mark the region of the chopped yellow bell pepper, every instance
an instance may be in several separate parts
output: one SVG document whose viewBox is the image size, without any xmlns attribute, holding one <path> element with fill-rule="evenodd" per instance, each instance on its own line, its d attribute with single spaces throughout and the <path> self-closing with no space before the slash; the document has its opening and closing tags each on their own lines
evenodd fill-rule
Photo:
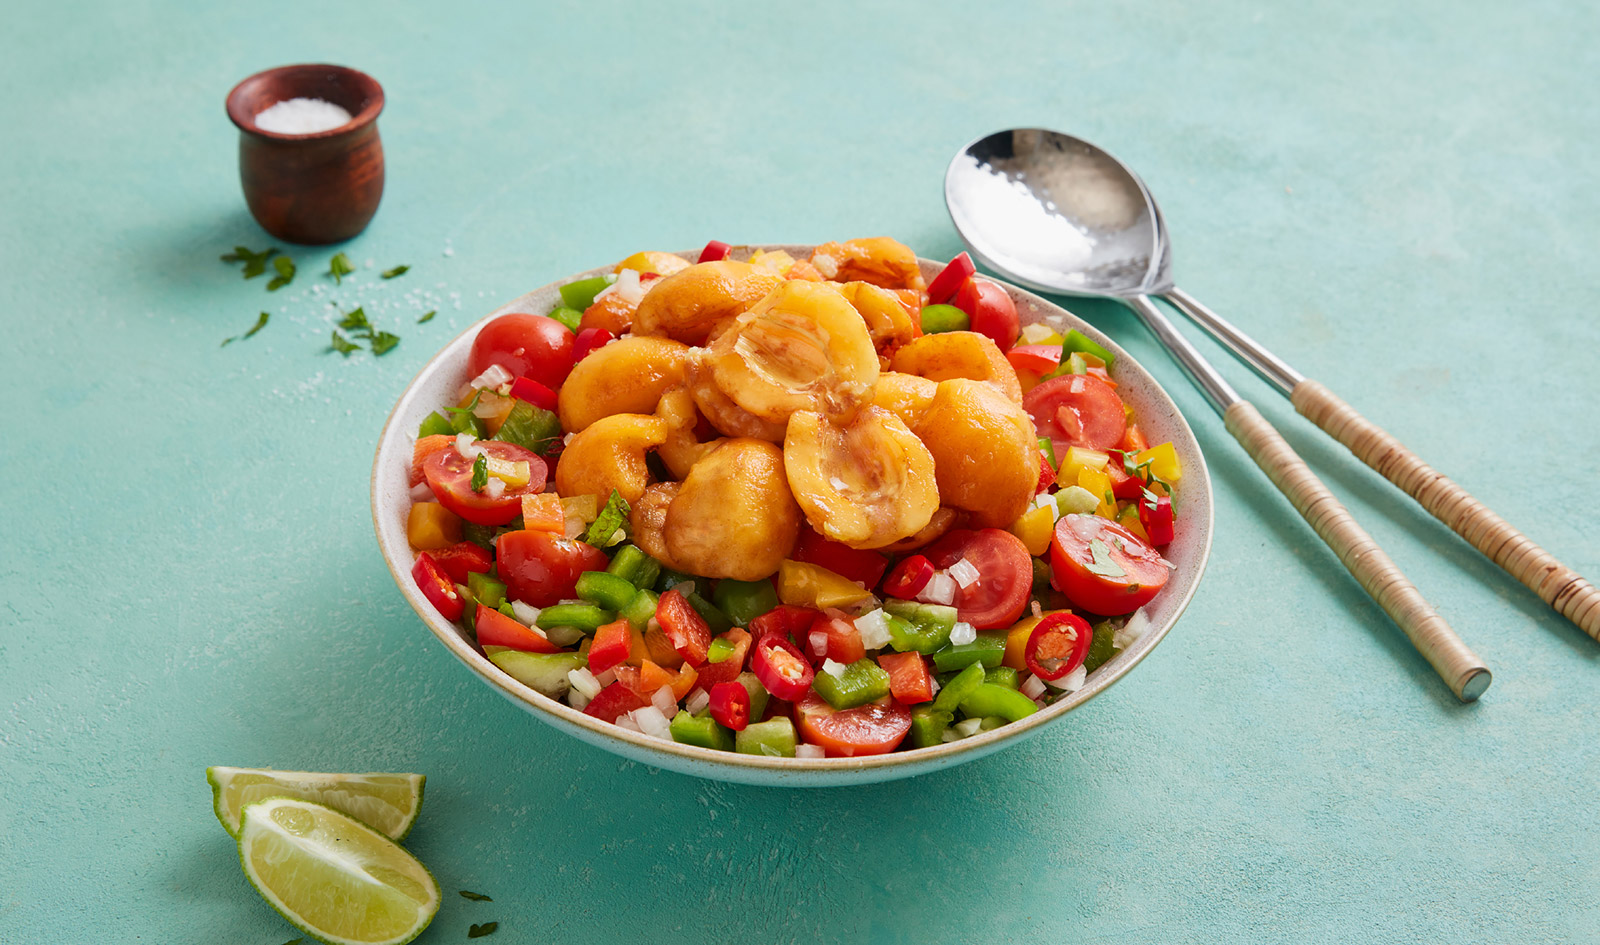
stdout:
<svg viewBox="0 0 1600 945">
<path fill-rule="evenodd" d="M 460 519 L 437 502 L 420 502 L 412 505 L 408 515 L 407 528 L 408 540 L 411 546 L 419 550 L 434 550 L 450 546 L 462 541 L 462 527 Z"/>
<path fill-rule="evenodd" d="M 1055 519 L 1049 507 L 1036 507 L 1025 513 L 1014 522 L 1009 530 L 1023 542 L 1030 555 L 1035 556 L 1041 555 L 1049 548 Z"/>
<path fill-rule="evenodd" d="M 1021 332 L 1022 343 L 1030 345 L 1052 345 L 1059 346 L 1063 344 L 1064 336 L 1042 323 L 1033 323 L 1022 327 Z"/>
<path fill-rule="evenodd" d="M 870 591 L 834 572 L 813 564 L 785 559 L 780 565 L 776 583 L 779 598 L 785 604 L 816 609 L 825 609 L 831 607 L 846 607 L 864 600 L 872 596 Z"/>
<path fill-rule="evenodd" d="M 794 265 L 796 261 L 791 255 L 782 250 L 769 251 L 757 250 L 747 261 L 752 265 L 778 275 L 786 275 Z"/>
<path fill-rule="evenodd" d="M 1038 616 L 1029 616 L 1024 618 L 1007 631 L 1006 649 L 1001 665 L 1023 672 L 1027 670 L 1024 655 L 1027 642 L 1036 626 L 1047 616 L 1055 613 L 1071 611 L 1050 611 L 1046 610 Z"/>
<path fill-rule="evenodd" d="M 655 251 L 641 251 L 631 255 L 617 264 L 612 272 L 619 273 L 625 269 L 630 269 L 640 273 L 654 273 L 664 276 L 671 275 L 688 267 L 689 263 L 680 257 L 670 253 Z"/>
<path fill-rule="evenodd" d="M 1115 514 L 1115 521 L 1144 541 L 1148 543 L 1149 539 L 1140 519 L 1136 503 L 1127 503 Z"/>
<path fill-rule="evenodd" d="M 1100 500 L 1094 514 L 1110 519 L 1115 518 L 1116 506 L 1109 475 L 1101 469 L 1081 468 L 1076 484 L 1096 496 Z"/>
<path fill-rule="evenodd" d="M 1146 462 L 1151 462 L 1150 470 L 1156 477 L 1173 484 L 1181 479 L 1182 469 L 1173 444 L 1168 442 L 1139 452 L 1135 458 L 1135 463 L 1140 466 Z"/>
<path fill-rule="evenodd" d="M 551 532 L 561 534 L 565 532 L 565 517 L 561 498 L 553 493 L 540 493 L 531 495 L 524 495 L 521 499 L 523 526 L 526 530 Z"/>
<path fill-rule="evenodd" d="M 1104 471 L 1109 463 L 1109 453 L 1078 447 L 1069 447 L 1062 458 L 1057 483 L 1063 487 L 1079 483 L 1080 473 L 1084 470 Z"/>
<path fill-rule="evenodd" d="M 585 524 L 592 523 L 598 517 L 599 511 L 598 497 L 592 494 L 587 494 L 560 498 L 564 518 L 582 520 Z"/>
<path fill-rule="evenodd" d="M 530 464 L 526 461 L 510 461 L 499 459 L 485 454 L 487 474 L 503 482 L 508 488 L 519 488 L 528 484 L 531 477 Z"/>
</svg>

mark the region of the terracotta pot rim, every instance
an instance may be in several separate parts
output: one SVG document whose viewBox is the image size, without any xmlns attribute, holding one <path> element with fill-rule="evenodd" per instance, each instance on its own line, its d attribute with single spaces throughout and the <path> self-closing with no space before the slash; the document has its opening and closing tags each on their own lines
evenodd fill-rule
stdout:
<svg viewBox="0 0 1600 945">
<path fill-rule="evenodd" d="M 239 82 L 229 93 L 226 100 L 226 110 L 231 121 L 242 132 L 262 139 L 295 142 L 334 138 L 357 131 L 374 123 L 384 107 L 385 98 L 382 86 L 371 76 L 358 70 L 333 64 L 303 63 L 282 66 L 256 73 Z M 366 103 L 347 123 L 328 130 L 304 134 L 290 134 L 267 131 L 256 126 L 254 113 L 247 111 L 244 104 L 246 90 L 258 85 L 269 85 L 307 71 L 333 72 L 350 81 L 351 85 L 365 93 Z"/>
</svg>

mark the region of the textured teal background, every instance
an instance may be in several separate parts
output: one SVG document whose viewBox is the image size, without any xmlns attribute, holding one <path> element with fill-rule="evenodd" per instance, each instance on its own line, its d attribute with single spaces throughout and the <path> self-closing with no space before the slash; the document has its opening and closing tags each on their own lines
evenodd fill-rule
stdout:
<svg viewBox="0 0 1600 945">
<path fill-rule="evenodd" d="M 960 248 L 940 201 L 944 164 L 968 138 L 1016 123 L 1055 126 L 1100 142 L 1137 167 L 1165 203 L 1181 284 L 1345 397 L 1579 571 L 1600 578 L 1593 261 L 1600 253 L 1596 14 L 1590 4 L 1327 3 L 933 5 L 270 3 L 25 3 L 8 8 L 0 53 L 0 551 L 0 941 L 278 943 L 294 935 L 248 888 L 209 810 L 206 764 L 425 771 L 429 799 L 410 844 L 448 891 L 426 943 L 464 941 L 468 923 L 499 920 L 498 942 L 1576 942 L 1600 940 L 1598 647 L 1307 424 L 1233 362 L 1224 364 L 1496 673 L 1483 703 L 1461 707 L 1223 432 L 1220 423 L 1129 315 L 1112 305 L 1068 303 L 1125 343 L 1175 393 L 1208 453 L 1219 496 L 1208 580 L 1174 633 L 1134 674 L 1045 736 L 955 771 L 882 786 L 801 792 L 723 786 L 635 766 L 556 734 L 483 688 L 431 638 L 396 593 L 374 545 L 367 507 L 368 462 L 387 409 L 432 350 L 501 300 L 637 249 L 894 234 L 930 257 Z M 367 269 L 339 290 L 323 284 L 331 249 L 294 250 L 302 276 L 276 295 L 216 259 L 233 244 L 268 245 L 241 201 L 224 93 L 254 70 L 295 61 L 337 61 L 369 71 L 385 85 L 389 191 L 372 227 L 345 248 L 358 262 L 414 268 L 389 284 Z M 384 359 L 326 353 L 331 300 L 366 309 L 405 340 Z M 264 307 L 275 317 L 261 335 L 220 349 Z"/>
</svg>

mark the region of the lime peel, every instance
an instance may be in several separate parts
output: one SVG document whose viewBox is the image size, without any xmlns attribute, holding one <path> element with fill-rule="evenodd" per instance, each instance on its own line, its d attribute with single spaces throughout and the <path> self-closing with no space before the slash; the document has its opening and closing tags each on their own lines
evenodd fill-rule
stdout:
<svg viewBox="0 0 1600 945">
<path fill-rule="evenodd" d="M 241 810 L 250 804 L 271 797 L 291 797 L 323 804 L 357 819 L 395 840 L 403 840 L 417 820 L 424 794 L 425 776 L 412 773 L 330 773 L 213 766 L 206 769 L 207 779 L 212 788 L 214 813 L 230 836 L 239 837 Z"/>
</svg>

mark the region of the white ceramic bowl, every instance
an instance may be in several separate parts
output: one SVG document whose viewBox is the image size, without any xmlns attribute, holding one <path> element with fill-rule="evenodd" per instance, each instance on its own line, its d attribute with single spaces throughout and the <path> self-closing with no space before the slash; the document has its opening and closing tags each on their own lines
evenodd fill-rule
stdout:
<svg viewBox="0 0 1600 945">
<path fill-rule="evenodd" d="M 735 754 L 659 740 L 603 722 L 532 690 L 495 667 L 459 626 L 442 618 L 425 598 L 410 575 L 414 557 L 406 538 L 406 516 L 410 505 L 408 475 L 416 429 L 427 413 L 454 401 L 457 389 L 468 379 L 466 366 L 473 337 L 488 319 L 510 312 L 547 313 L 557 305 L 557 285 L 609 271 L 602 267 L 558 281 L 504 304 L 445 346 L 420 372 L 401 395 L 380 436 L 371 481 L 372 508 L 379 547 L 399 589 L 437 640 L 492 689 L 546 723 L 593 745 L 648 765 L 706 778 L 769 786 L 814 787 L 873 782 L 913 776 L 980 758 L 1055 724 L 1133 669 L 1166 635 L 1191 600 L 1205 568 L 1213 527 L 1213 500 L 1206 465 L 1193 433 L 1170 398 L 1151 376 L 1110 339 L 1079 318 L 1029 292 L 1007 285 L 1024 324 L 1045 321 L 1060 329 L 1076 328 L 1117 354 L 1113 375 L 1151 443 L 1173 441 L 1184 471 L 1178 494 L 1180 511 L 1175 538 L 1165 555 L 1176 567 L 1167 586 L 1145 609 L 1149 627 L 1135 642 L 1089 676 L 1085 686 L 1026 719 L 940 746 L 859 758 L 797 759 Z M 810 246 L 772 246 L 802 257 L 810 255 Z M 923 259 L 924 274 L 931 279 L 942 264 Z"/>
</svg>

